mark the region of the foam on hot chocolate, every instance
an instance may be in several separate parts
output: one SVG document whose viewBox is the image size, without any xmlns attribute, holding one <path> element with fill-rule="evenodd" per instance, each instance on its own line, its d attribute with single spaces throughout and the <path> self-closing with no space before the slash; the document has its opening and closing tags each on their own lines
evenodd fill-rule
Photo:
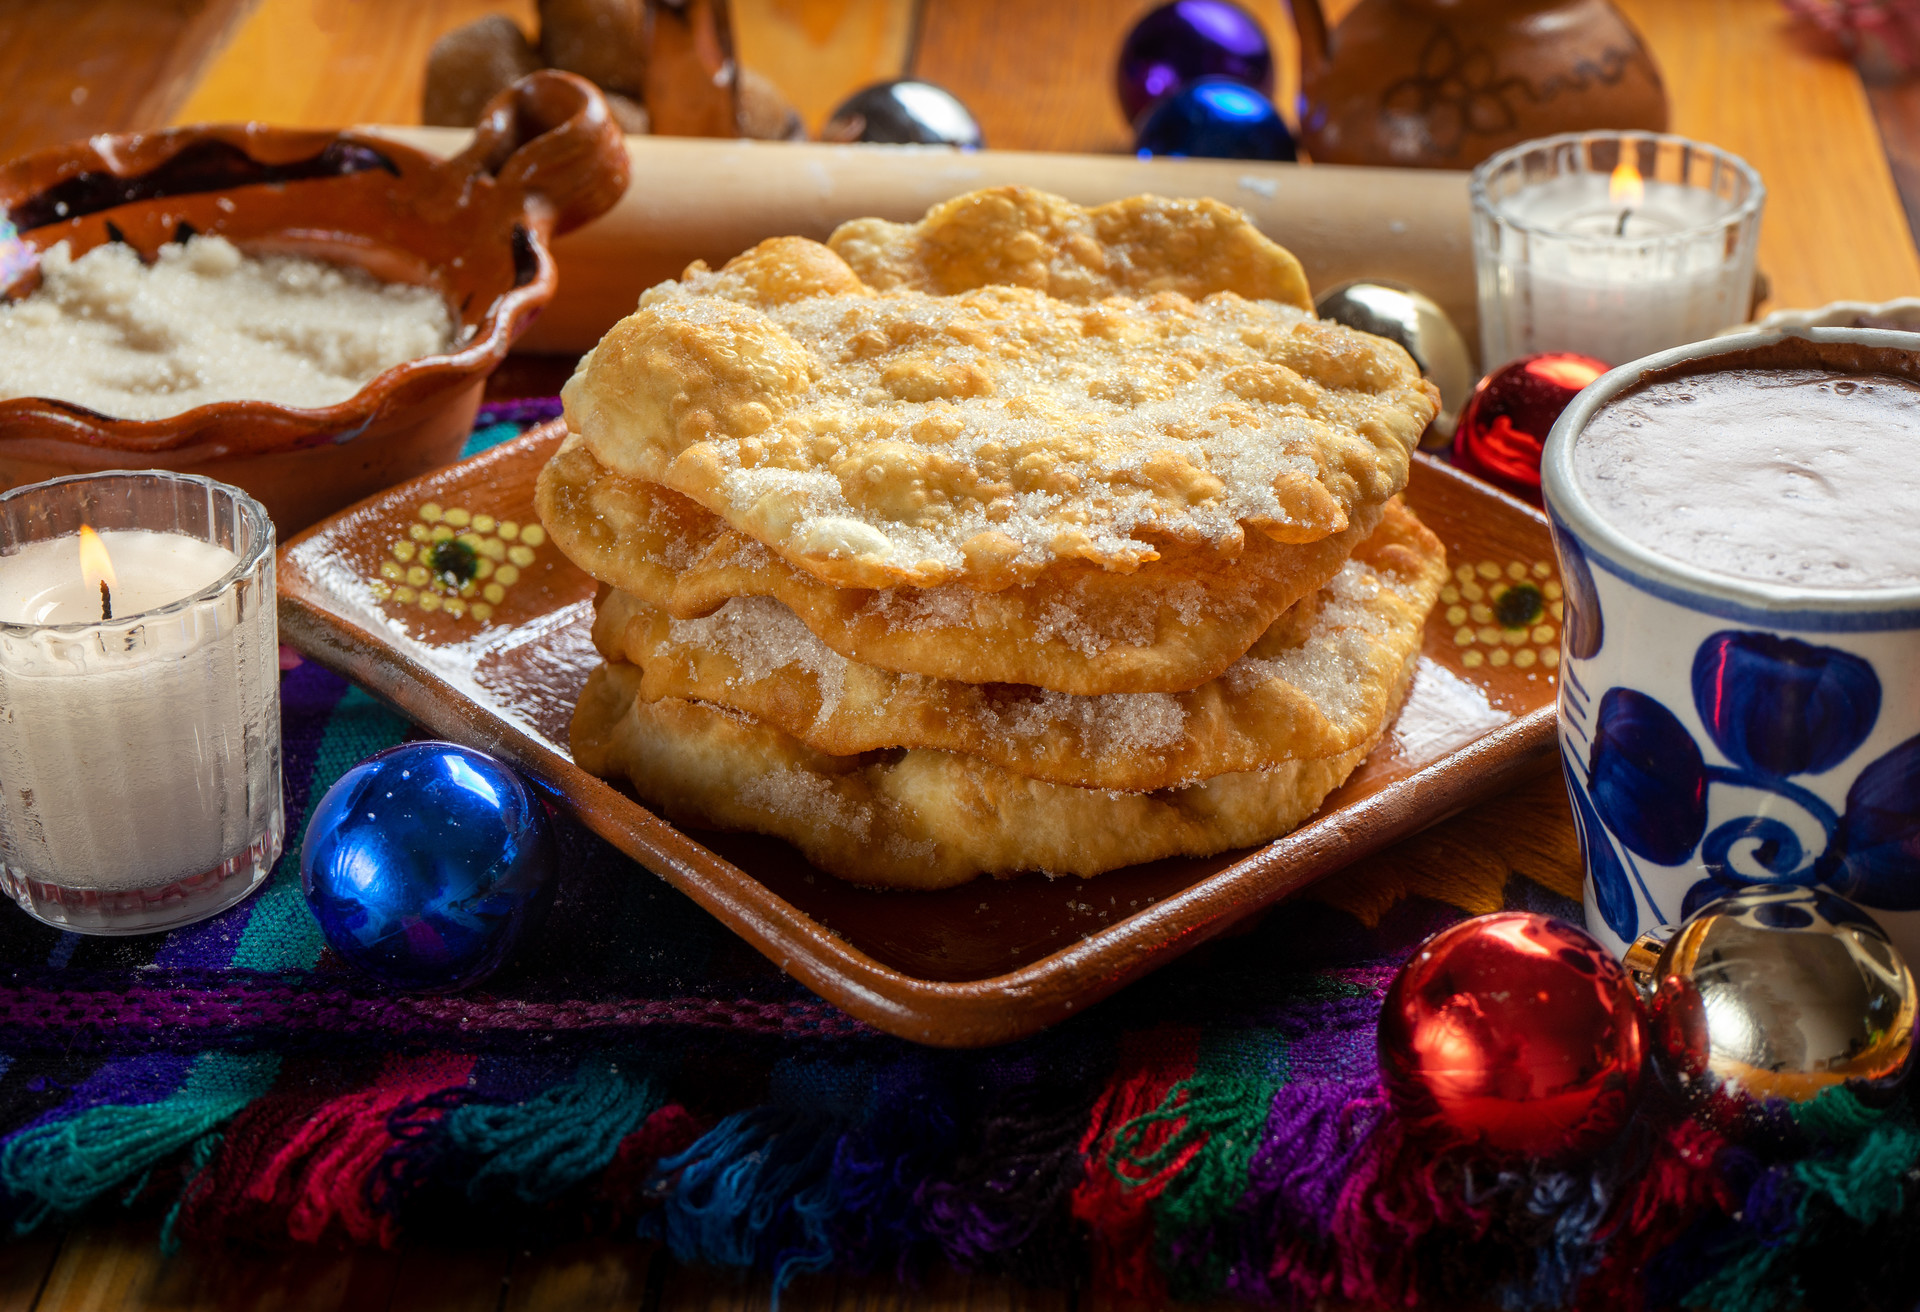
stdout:
<svg viewBox="0 0 1920 1312">
<path fill-rule="evenodd" d="M 1897 376 L 1786 369 L 1725 371 L 1668 379 L 1623 394 L 1600 410 L 1577 437 L 1572 455 L 1575 478 L 1599 515 L 1633 540 L 1677 561 L 1740 579 L 1817 588 L 1862 589 L 1920 586 L 1920 385 Z"/>
</svg>

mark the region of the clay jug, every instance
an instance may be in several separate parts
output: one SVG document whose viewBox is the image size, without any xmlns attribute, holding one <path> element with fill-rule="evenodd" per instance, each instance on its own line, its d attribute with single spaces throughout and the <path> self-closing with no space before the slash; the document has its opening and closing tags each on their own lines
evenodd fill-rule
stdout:
<svg viewBox="0 0 1920 1312">
<path fill-rule="evenodd" d="M 1507 145 L 1560 132 L 1603 128 L 1665 130 L 1669 113 L 1660 74 L 1642 40 L 1608 0 L 1361 0 L 1330 34 L 1319 0 L 1292 0 L 1301 51 L 1301 143 L 1316 162 L 1468 169 Z"/>
</svg>

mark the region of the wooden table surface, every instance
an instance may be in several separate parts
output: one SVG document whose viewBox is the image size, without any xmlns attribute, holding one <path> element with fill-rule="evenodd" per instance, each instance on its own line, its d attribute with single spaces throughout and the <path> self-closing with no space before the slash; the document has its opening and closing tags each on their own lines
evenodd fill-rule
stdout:
<svg viewBox="0 0 1920 1312">
<path fill-rule="evenodd" d="M 425 53 L 438 34 L 487 12 L 504 12 L 533 28 L 533 0 L 0 0 L 0 159 L 97 131 L 248 118 L 308 126 L 417 121 Z M 1920 268 L 1908 215 L 1920 215 L 1920 91 L 1915 84 L 1864 83 L 1848 63 L 1792 24 L 1776 0 L 1618 0 L 1665 69 L 1675 131 L 1722 145 L 1754 163 L 1769 186 L 1760 255 L 1778 307 L 1920 294 Z M 0 1312 L 130 1309 L 396 1309 L 549 1312 L 565 1309 L 733 1309 L 766 1306 L 766 1282 L 683 1268 L 648 1246 L 600 1241 L 547 1251 L 159 1255 L 154 1222 L 105 1219 L 0 1245 Z M 815 129 L 840 97 L 864 83 L 909 72 L 949 87 L 976 112 L 990 145 L 1007 149 L 1125 150 L 1128 133 L 1111 91 L 1110 68 L 1121 32 L 1154 0 L 732 0 L 740 57 L 782 86 Z M 1362 863 L 1316 894 L 1370 918 L 1410 891 L 1489 911 L 1510 872 L 1578 896 L 1578 859 L 1564 792 L 1551 774 Z M 941 1272 L 917 1292 L 877 1279 L 802 1277 L 782 1298 L 792 1309 L 1066 1309 L 1099 1301 L 1067 1292 L 1025 1290 L 1002 1280 Z M 1246 0 L 1275 39 L 1283 72 L 1277 101 L 1292 103 L 1295 53 L 1284 0 Z M 501 377 L 549 385 L 551 366 L 513 362 Z"/>
</svg>

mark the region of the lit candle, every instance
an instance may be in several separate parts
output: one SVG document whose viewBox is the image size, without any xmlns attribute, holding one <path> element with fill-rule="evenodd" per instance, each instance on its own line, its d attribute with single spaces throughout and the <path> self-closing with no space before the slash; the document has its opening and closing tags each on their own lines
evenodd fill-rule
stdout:
<svg viewBox="0 0 1920 1312">
<path fill-rule="evenodd" d="M 1522 143 L 1476 168 L 1472 186 L 1484 367 L 1490 370 L 1521 356 L 1546 351 L 1571 351 L 1619 364 L 1705 337 L 1746 319 L 1752 292 L 1754 254 L 1764 190 L 1755 171 L 1732 155 L 1677 138 L 1595 132 Z"/>
<path fill-rule="evenodd" d="M 160 929 L 202 918 L 236 902 L 264 878 L 283 845 L 271 523 L 247 494 L 209 480 L 155 471 L 57 480 L 0 496 L 0 883 L 31 914 L 62 927 L 107 934 Z"/>
<path fill-rule="evenodd" d="M 37 625 L 62 625 L 129 616 L 164 607 L 202 590 L 232 569 L 239 558 L 224 547 L 179 534 L 139 530 L 111 530 L 102 534 L 85 525 L 73 536 L 27 544 L 17 553 L 0 559 L 0 622 Z M 103 583 L 109 603 L 103 607 Z"/>
</svg>

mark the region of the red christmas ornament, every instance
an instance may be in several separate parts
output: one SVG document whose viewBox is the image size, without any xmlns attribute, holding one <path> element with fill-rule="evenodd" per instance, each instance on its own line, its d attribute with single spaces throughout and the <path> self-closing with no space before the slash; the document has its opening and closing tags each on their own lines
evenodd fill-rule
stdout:
<svg viewBox="0 0 1920 1312">
<path fill-rule="evenodd" d="M 1552 425 L 1576 394 L 1609 368 L 1596 358 L 1558 351 L 1525 357 L 1496 370 L 1480 381 L 1461 414 L 1454 437 L 1452 458 L 1454 465 L 1537 506 L 1541 505 L 1540 465 L 1543 446 Z"/>
<path fill-rule="evenodd" d="M 1635 990 L 1622 967 L 1600 943 L 1576 926 L 1529 912 L 1501 912 L 1466 920 L 1428 939 L 1395 978 L 1387 995 L 1378 1030 L 1379 1061 L 1394 1105 L 1411 1126 L 1438 1139 L 1503 1155 L 1568 1159 L 1599 1147 L 1623 1127 L 1639 1089 L 1647 1045 Z"/>
</svg>

